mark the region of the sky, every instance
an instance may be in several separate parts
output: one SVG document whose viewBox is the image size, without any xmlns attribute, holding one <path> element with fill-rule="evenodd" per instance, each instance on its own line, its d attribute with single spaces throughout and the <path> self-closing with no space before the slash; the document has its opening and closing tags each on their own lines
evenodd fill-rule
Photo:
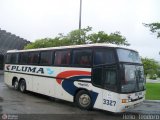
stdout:
<svg viewBox="0 0 160 120">
<path fill-rule="evenodd" d="M 144 27 L 143 23 L 160 22 L 160 13 L 159 15 L 160 7 L 160 0 L 82 0 L 82 28 L 89 26 L 93 27 L 93 32 L 103 31 L 109 34 L 119 30 L 124 37 L 125 35 L 127 41 L 132 45 L 128 47 L 138 51 L 142 57 L 152 58 L 156 60 L 160 61 L 160 53 L 159 55 L 160 47 L 160 39 L 157 39 L 156 34 L 151 33 L 148 28 Z M 57 37 L 58 33 L 62 33 L 66 34 L 72 30 L 78 29 L 79 23 L 79 6 L 80 0 L 0 0 L 0 28 L 7 31 L 17 35 L 32 42 L 38 39 L 44 38 L 49 37 L 47 38 L 52 38 Z"/>
</svg>

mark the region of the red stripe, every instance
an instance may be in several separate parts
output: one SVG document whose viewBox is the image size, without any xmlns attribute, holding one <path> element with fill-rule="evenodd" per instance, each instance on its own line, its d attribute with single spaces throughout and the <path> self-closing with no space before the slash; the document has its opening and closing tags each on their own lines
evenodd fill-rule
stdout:
<svg viewBox="0 0 160 120">
<path fill-rule="evenodd" d="M 66 71 L 62 72 L 56 76 L 58 77 L 56 78 L 63 78 L 63 79 L 73 76 L 77 76 L 75 75 L 79 76 L 84 75 L 90 76 L 91 74 L 91 72 L 83 71 L 76 70 L 78 71 L 74 70 L 70 70 L 72 71 Z M 56 79 L 56 80 L 60 85 L 62 81 L 62 79 Z"/>
</svg>

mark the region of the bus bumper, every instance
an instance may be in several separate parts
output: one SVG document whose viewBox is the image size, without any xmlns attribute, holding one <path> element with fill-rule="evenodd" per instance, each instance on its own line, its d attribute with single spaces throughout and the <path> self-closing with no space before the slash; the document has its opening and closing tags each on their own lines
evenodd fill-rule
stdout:
<svg viewBox="0 0 160 120">
<path fill-rule="evenodd" d="M 132 102 L 126 103 L 122 103 L 120 106 L 120 107 L 119 111 L 116 112 L 127 112 L 127 111 L 139 106 L 141 103 L 142 105 L 142 103 L 145 99 L 145 97 L 142 98 L 142 99 Z"/>
</svg>

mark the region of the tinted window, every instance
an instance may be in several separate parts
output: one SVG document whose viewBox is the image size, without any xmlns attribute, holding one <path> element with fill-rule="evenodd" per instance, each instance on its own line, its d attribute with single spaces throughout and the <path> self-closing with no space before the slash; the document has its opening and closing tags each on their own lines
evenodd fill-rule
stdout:
<svg viewBox="0 0 160 120">
<path fill-rule="evenodd" d="M 97 69 L 93 69 L 93 78 L 92 83 L 96 86 L 101 86 L 102 84 L 102 75 L 103 77 L 102 72 L 102 68 L 95 68 Z"/>
<path fill-rule="evenodd" d="M 86 50 L 73 50 L 73 64 L 75 65 L 86 66 L 90 66 L 92 62 L 92 50 L 88 50 L 90 49 Z"/>
<path fill-rule="evenodd" d="M 17 64 L 18 62 L 18 55 L 19 57 L 18 53 L 15 53 L 11 55 L 11 63 L 13 64 Z"/>
<path fill-rule="evenodd" d="M 64 51 L 56 51 L 55 53 L 55 57 L 54 64 L 57 65 L 66 65 L 70 64 L 70 51 L 66 51 L 68 50 Z"/>
<path fill-rule="evenodd" d="M 93 71 L 93 76 L 92 81 L 93 85 L 94 85 L 98 87 L 100 87 L 114 91 L 118 90 L 117 89 L 117 75 L 116 70 L 112 69 L 108 69 L 100 67 L 96 68 L 94 68 Z"/>
<path fill-rule="evenodd" d="M 109 49 L 96 49 L 94 56 L 94 65 L 104 64 L 108 64 L 115 63 L 114 51 Z"/>
<path fill-rule="evenodd" d="M 43 51 L 45 52 L 41 52 L 40 63 L 42 65 L 51 65 L 52 63 L 52 52 L 50 51 Z"/>
<path fill-rule="evenodd" d="M 4 55 L 0 54 L 0 70 L 3 70 L 4 64 Z"/>
<path fill-rule="evenodd" d="M 20 56 L 20 64 L 27 64 L 28 58 L 28 53 L 21 53 Z"/>
<path fill-rule="evenodd" d="M 8 63 L 12 63 L 10 62 L 11 60 L 11 54 L 7 54 L 6 57 L 6 61 L 4 62 Z"/>
<path fill-rule="evenodd" d="M 108 69 L 104 70 L 104 88 L 112 90 L 115 90 L 116 88 L 116 81 L 117 77 L 116 70 L 111 70 Z"/>
<path fill-rule="evenodd" d="M 18 55 L 19 57 L 18 53 L 9 53 L 8 55 L 7 53 L 6 62 L 6 63 L 15 64 L 19 63 L 18 62 Z"/>
<path fill-rule="evenodd" d="M 37 52 L 31 52 L 33 53 L 29 53 L 28 63 L 31 64 L 38 64 L 39 58 L 39 53 Z"/>
</svg>

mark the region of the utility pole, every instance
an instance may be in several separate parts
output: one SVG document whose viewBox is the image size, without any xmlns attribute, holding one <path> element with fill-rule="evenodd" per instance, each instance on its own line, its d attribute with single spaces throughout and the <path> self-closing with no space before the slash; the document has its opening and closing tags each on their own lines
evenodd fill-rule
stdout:
<svg viewBox="0 0 160 120">
<path fill-rule="evenodd" d="M 79 18 L 79 30 L 81 30 L 81 20 L 82 8 L 82 0 L 80 0 L 80 5 Z"/>
<path fill-rule="evenodd" d="M 82 0 L 80 0 L 80 4 L 79 17 L 79 42 L 81 45 L 81 20 L 82 8 Z"/>
</svg>

